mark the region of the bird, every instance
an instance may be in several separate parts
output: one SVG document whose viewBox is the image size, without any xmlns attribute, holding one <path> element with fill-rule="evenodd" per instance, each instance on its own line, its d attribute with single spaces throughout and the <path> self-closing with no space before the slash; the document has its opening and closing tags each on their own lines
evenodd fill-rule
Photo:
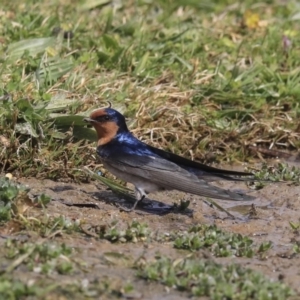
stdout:
<svg viewBox="0 0 300 300">
<path fill-rule="evenodd" d="M 112 108 L 110 103 L 109 107 L 97 109 L 92 112 L 88 118 L 83 118 L 84 122 L 91 124 L 95 129 L 97 134 L 98 139 L 96 151 L 104 167 L 119 179 L 133 184 L 135 188 L 135 194 L 136 200 L 132 207 L 124 210 L 131 211 L 135 209 L 138 203 L 144 199 L 150 193 L 168 190 L 176 190 L 200 196 L 223 200 L 243 201 L 255 200 L 253 196 L 238 193 L 223 189 L 210 184 L 211 181 L 219 180 L 242 181 L 253 181 L 255 176 L 251 173 L 222 169 L 217 168 L 193 161 L 178 155 L 152 146 L 143 142 L 134 136 L 128 129 L 125 118 L 121 113 Z"/>
</svg>

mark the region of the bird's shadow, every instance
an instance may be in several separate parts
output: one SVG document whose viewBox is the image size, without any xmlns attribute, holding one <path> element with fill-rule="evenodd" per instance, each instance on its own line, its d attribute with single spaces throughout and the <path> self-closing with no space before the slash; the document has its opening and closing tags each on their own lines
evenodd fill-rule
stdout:
<svg viewBox="0 0 300 300">
<path fill-rule="evenodd" d="M 153 199 L 145 198 L 137 204 L 135 212 L 141 211 L 145 213 L 153 214 L 158 215 L 163 215 L 167 214 L 172 213 L 182 214 L 192 216 L 194 211 L 188 208 L 182 209 L 178 206 L 174 205 L 170 205 Z M 124 197 L 117 195 L 108 189 L 107 191 L 103 191 L 95 192 L 90 193 L 91 196 L 99 201 L 105 201 L 106 203 L 113 204 L 120 208 L 129 209 L 133 206 L 134 202 L 132 199 L 124 199 Z"/>
<path fill-rule="evenodd" d="M 163 215 L 171 213 L 188 215 L 192 216 L 194 210 L 187 208 L 189 207 L 183 209 L 179 206 L 174 204 L 170 205 L 156 200 L 146 198 L 139 202 L 134 212 L 139 213 L 140 210 L 144 213 L 159 215 Z M 82 189 L 79 191 L 89 196 L 87 197 L 98 201 L 102 201 L 108 204 L 112 204 L 122 210 L 123 206 L 124 210 L 129 209 L 133 206 L 135 200 L 132 195 L 127 198 L 116 194 L 112 191 L 108 189 L 103 191 L 90 192 Z M 95 203 L 76 203 L 63 201 L 60 199 L 59 201 L 64 204 L 68 206 L 84 207 L 88 207 L 92 208 L 99 209 L 99 206 Z M 75 190 L 74 187 L 65 185 L 67 186 L 56 186 L 49 189 L 57 193 L 70 190 Z"/>
</svg>

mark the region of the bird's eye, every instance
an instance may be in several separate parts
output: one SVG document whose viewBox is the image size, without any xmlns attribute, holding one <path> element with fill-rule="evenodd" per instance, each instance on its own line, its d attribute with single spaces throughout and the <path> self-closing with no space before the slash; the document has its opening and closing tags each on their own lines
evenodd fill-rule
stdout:
<svg viewBox="0 0 300 300">
<path fill-rule="evenodd" d="M 110 116 L 108 115 L 101 115 L 103 116 L 99 116 L 95 119 L 99 122 L 103 122 L 108 121 L 110 120 Z"/>
</svg>

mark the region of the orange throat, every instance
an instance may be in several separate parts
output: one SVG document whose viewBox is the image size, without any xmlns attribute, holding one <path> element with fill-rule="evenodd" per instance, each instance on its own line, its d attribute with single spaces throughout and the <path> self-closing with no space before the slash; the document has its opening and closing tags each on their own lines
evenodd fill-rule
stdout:
<svg viewBox="0 0 300 300">
<path fill-rule="evenodd" d="M 107 122 L 107 123 L 99 125 L 100 124 L 95 124 L 94 126 L 98 136 L 98 141 L 97 145 L 100 146 L 107 144 L 113 140 L 117 134 L 119 128 L 115 122 Z"/>
</svg>

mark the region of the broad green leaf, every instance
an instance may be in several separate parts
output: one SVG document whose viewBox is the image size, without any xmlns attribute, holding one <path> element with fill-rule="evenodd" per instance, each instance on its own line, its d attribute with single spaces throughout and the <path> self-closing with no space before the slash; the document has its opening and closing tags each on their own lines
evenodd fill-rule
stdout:
<svg viewBox="0 0 300 300">
<path fill-rule="evenodd" d="M 46 107 L 47 111 L 52 112 L 56 112 L 64 110 L 69 107 L 79 102 L 78 99 L 67 99 L 66 97 L 66 93 L 59 93 L 51 97 L 51 98 Z"/>
<path fill-rule="evenodd" d="M 87 128 L 82 126 L 73 126 L 73 135 L 76 139 L 81 140 L 87 140 L 93 142 L 95 142 L 97 140 L 97 136 L 95 130 L 91 128 Z M 69 135 L 70 134 L 66 133 L 70 131 L 70 126 L 62 126 L 64 127 L 58 126 L 59 131 L 55 130 L 54 130 L 50 133 L 51 137 L 56 138 L 54 139 L 59 139 L 63 140 L 69 137 Z"/>
<path fill-rule="evenodd" d="M 81 140 L 88 140 L 92 142 L 94 142 L 97 140 L 97 136 L 96 131 L 92 128 L 88 128 L 80 126 L 74 126 L 73 129 L 73 136 L 78 139 Z"/>
<path fill-rule="evenodd" d="M 73 63 L 70 58 L 66 59 L 61 59 L 58 57 L 43 57 L 41 61 L 40 66 L 37 70 L 35 75 L 38 83 L 39 87 L 48 83 L 52 85 L 54 83 L 62 76 L 68 72 L 74 67 Z"/>
<path fill-rule="evenodd" d="M 79 126 L 83 126 L 87 125 L 87 123 L 83 121 L 83 120 L 85 116 L 79 115 L 70 115 L 56 114 L 52 113 L 54 114 L 50 114 L 50 118 L 53 120 L 55 125 L 58 126 L 70 126 L 74 125 Z"/>
<path fill-rule="evenodd" d="M 50 114 L 50 116 L 56 126 L 60 128 L 61 131 L 68 131 L 72 125 L 73 127 L 73 135 L 78 139 L 82 139 L 89 140 L 93 142 L 97 140 L 97 136 L 95 130 L 91 128 L 88 128 L 84 127 L 87 123 L 86 124 L 83 120 L 84 116 L 78 115 L 70 115 L 54 114 Z"/>
<path fill-rule="evenodd" d="M 45 51 L 47 47 L 49 47 L 54 46 L 56 42 L 56 38 L 52 37 L 47 37 L 49 38 L 44 38 L 30 39 L 22 40 L 18 42 L 13 43 L 8 46 L 6 54 L 7 54 L 7 60 L 10 61 L 14 61 L 20 59 L 26 51 L 32 56 L 36 56 L 36 55 Z"/>
<path fill-rule="evenodd" d="M 91 177 L 100 181 L 110 188 L 113 192 L 119 195 L 132 202 L 135 202 L 136 200 L 132 193 L 132 190 L 120 185 L 112 180 L 96 174 L 86 167 L 85 167 L 81 170 L 87 174 L 89 174 Z"/>
</svg>

